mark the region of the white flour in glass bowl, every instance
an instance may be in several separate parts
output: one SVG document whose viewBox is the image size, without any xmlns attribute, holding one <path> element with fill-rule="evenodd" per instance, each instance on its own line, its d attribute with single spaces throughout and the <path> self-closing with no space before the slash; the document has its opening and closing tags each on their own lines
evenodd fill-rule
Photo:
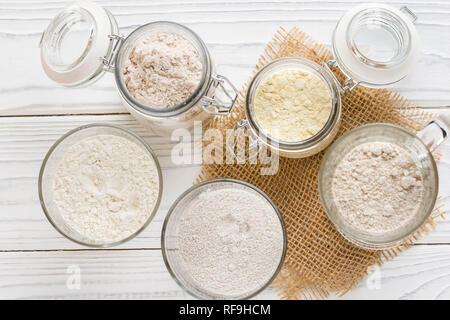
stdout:
<svg viewBox="0 0 450 320">
<path fill-rule="evenodd" d="M 159 191 L 159 178 L 156 164 L 147 151 L 137 144 L 125 138 L 114 135 L 105 134 L 86 138 L 70 147 L 57 167 L 53 185 L 53 193 L 54 201 L 61 215 L 68 225 L 82 235 L 92 240 L 104 243 L 112 243 L 126 238 L 134 233 L 144 225 L 152 213 L 157 202 Z"/>
</svg>

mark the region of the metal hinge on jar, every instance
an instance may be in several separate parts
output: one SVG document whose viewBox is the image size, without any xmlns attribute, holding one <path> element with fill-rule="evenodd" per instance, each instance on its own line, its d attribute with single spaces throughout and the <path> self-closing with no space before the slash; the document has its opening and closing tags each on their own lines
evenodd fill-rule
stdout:
<svg viewBox="0 0 450 320">
<path fill-rule="evenodd" d="M 225 77 L 220 75 L 216 75 L 211 78 L 211 82 L 208 90 L 208 94 L 202 97 L 202 101 L 201 99 L 203 109 L 207 112 L 214 115 L 227 116 L 230 114 L 239 94 L 238 91 L 230 81 Z M 220 92 L 226 97 L 228 101 L 222 101 L 217 97 L 218 89 L 220 89 Z M 227 84 L 233 93 L 231 95 L 225 85 Z"/>
<path fill-rule="evenodd" d="M 326 69 L 338 86 L 340 92 L 351 91 L 358 86 L 360 82 L 356 81 L 349 77 L 346 78 L 344 85 L 341 84 L 332 71 L 330 67 L 331 66 L 336 66 L 337 64 L 336 60 L 330 60 L 324 63 L 323 62 L 323 67 Z"/>
<path fill-rule="evenodd" d="M 249 142 L 247 147 L 241 145 L 241 150 L 239 150 L 239 144 L 242 143 L 241 138 L 244 136 L 246 129 L 248 133 L 250 126 L 247 120 L 241 119 L 234 124 L 232 128 L 229 132 L 226 138 L 226 146 L 231 155 L 235 158 L 238 163 L 242 164 L 249 160 L 256 158 L 261 151 L 262 145 L 257 137 L 253 136 L 250 132 L 248 135 Z"/>
<path fill-rule="evenodd" d="M 418 18 L 418 16 L 406 6 L 402 6 L 399 10 L 408 16 L 409 16 L 412 22 L 415 23 Z"/>
<path fill-rule="evenodd" d="M 115 67 L 115 60 L 118 52 L 125 38 L 123 36 L 114 34 L 108 36 L 110 40 L 114 42 L 111 53 L 110 52 L 109 57 L 102 57 L 101 60 L 104 66 L 105 71 L 112 72 L 114 71 Z"/>
</svg>

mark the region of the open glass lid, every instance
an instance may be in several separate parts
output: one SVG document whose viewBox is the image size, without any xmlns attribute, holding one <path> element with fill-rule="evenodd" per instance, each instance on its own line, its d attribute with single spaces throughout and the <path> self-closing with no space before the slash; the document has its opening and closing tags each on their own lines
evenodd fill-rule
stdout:
<svg viewBox="0 0 450 320">
<path fill-rule="evenodd" d="M 108 68 L 114 52 L 118 28 L 115 20 L 105 9 L 89 1 L 75 1 L 67 6 L 52 20 L 42 36 L 40 44 L 41 60 L 43 68 L 48 77 L 54 81 L 67 86 L 74 86 L 83 85 L 97 80 Z"/>
<path fill-rule="evenodd" d="M 388 85 L 396 82 L 405 77 L 417 59 L 419 51 L 419 36 L 413 23 L 417 17 L 406 7 L 399 9 L 383 4 L 364 4 L 355 7 L 348 11 L 339 21 L 334 32 L 332 42 L 334 54 L 336 61 L 327 62 L 328 66 L 336 62 L 341 69 L 350 79 L 350 83 L 356 84 L 360 83 L 365 86 L 376 87 Z"/>
</svg>

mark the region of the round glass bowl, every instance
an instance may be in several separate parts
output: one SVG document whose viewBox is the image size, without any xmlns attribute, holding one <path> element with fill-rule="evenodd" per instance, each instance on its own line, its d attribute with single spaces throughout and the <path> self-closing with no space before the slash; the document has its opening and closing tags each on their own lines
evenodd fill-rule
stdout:
<svg viewBox="0 0 450 320">
<path fill-rule="evenodd" d="M 251 82 L 247 91 L 245 109 L 246 119 L 236 123 L 234 130 L 230 132 L 229 137 L 233 135 L 235 131 L 249 129 L 249 137 L 255 141 L 259 149 L 263 144 L 283 156 L 291 158 L 300 158 L 310 156 L 319 152 L 328 146 L 336 135 L 339 127 L 341 111 L 341 99 L 339 90 L 336 83 L 327 71 L 321 66 L 312 61 L 301 58 L 293 58 L 289 57 L 278 59 L 268 64 L 257 73 Z M 312 137 L 302 141 L 294 142 L 285 142 L 277 140 L 266 133 L 264 129 L 258 123 L 253 111 L 254 105 L 254 101 L 258 88 L 267 77 L 278 72 L 291 69 L 297 69 L 307 73 L 314 74 L 325 83 L 332 100 L 331 111 L 329 118 L 323 128 Z M 243 157 L 235 152 L 236 145 L 232 143 L 232 139 L 227 139 L 228 148 L 238 159 Z"/>
<path fill-rule="evenodd" d="M 91 124 L 79 127 L 68 132 L 55 142 L 46 155 L 41 166 L 39 177 L 38 186 L 39 197 L 42 208 L 48 220 L 58 232 L 68 239 L 85 246 L 92 247 L 110 247 L 122 244 L 138 235 L 152 220 L 158 209 L 161 200 L 163 187 L 162 174 L 159 162 L 155 154 L 148 144 L 141 138 L 131 131 L 114 125 L 104 124 Z M 147 151 L 149 155 L 154 162 L 156 167 L 159 179 L 159 192 L 153 210 L 143 225 L 131 235 L 125 238 L 115 242 L 106 243 L 92 239 L 86 237 L 75 230 L 64 220 L 57 206 L 54 202 L 53 193 L 53 184 L 56 171 L 59 164 L 68 150 L 74 145 L 84 139 L 99 135 L 112 135 L 124 138 L 140 146 Z"/>
<path fill-rule="evenodd" d="M 401 127 L 389 124 L 376 123 L 361 126 L 349 131 L 333 143 L 326 152 L 320 168 L 318 186 L 321 203 L 326 213 L 341 234 L 352 243 L 367 249 L 382 249 L 394 247 L 400 244 L 421 227 L 430 216 L 434 208 L 438 192 L 438 173 L 434 158 L 422 140 Z M 395 144 L 405 150 L 417 164 L 422 176 L 424 187 L 423 199 L 418 199 L 420 205 L 414 217 L 401 227 L 385 233 L 372 233 L 359 230 L 346 221 L 340 214 L 333 199 L 332 180 L 336 169 L 341 160 L 355 147 L 368 142 L 386 142 Z"/>
<path fill-rule="evenodd" d="M 264 290 L 277 276 L 283 264 L 286 253 L 287 243 L 286 231 L 283 219 L 277 207 L 267 195 L 255 186 L 239 180 L 229 179 L 215 179 L 195 185 L 187 190 L 177 199 L 169 210 L 163 225 L 161 240 L 161 244 L 164 261 L 169 272 L 177 283 L 190 294 L 198 298 L 205 299 L 247 299 L 252 297 Z M 188 206 L 197 199 L 200 194 L 207 191 L 230 189 L 249 191 L 260 197 L 262 201 L 266 201 L 273 209 L 273 213 L 279 220 L 283 235 L 282 253 L 273 270 L 273 273 L 267 275 L 267 280 L 257 288 L 247 293 L 235 296 L 221 295 L 216 294 L 202 288 L 198 284 L 191 276 L 180 252 L 180 246 L 178 242 L 178 229 Z"/>
</svg>

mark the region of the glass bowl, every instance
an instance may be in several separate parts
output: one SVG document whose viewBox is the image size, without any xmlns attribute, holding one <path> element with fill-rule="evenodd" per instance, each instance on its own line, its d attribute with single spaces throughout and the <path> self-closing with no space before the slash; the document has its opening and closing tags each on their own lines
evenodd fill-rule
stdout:
<svg viewBox="0 0 450 320">
<path fill-rule="evenodd" d="M 41 166 L 38 183 L 38 190 L 40 202 L 43 210 L 48 220 L 58 232 L 68 239 L 84 246 L 102 248 L 115 246 L 124 243 L 139 234 L 152 220 L 158 209 L 161 200 L 163 187 L 161 170 L 159 162 L 155 154 L 148 144 L 141 138 L 131 131 L 114 125 L 106 124 L 89 124 L 74 129 L 68 132 L 55 142 L 46 155 Z M 131 235 L 118 241 L 106 243 L 88 238 L 84 236 L 75 230 L 66 223 L 53 199 L 53 182 L 58 165 L 70 147 L 86 138 L 105 134 L 118 136 L 126 139 L 143 147 L 148 153 L 155 163 L 159 179 L 159 193 L 153 211 L 143 225 Z"/>
<path fill-rule="evenodd" d="M 248 183 L 239 180 L 229 179 L 215 179 L 195 185 L 187 190 L 177 199 L 169 210 L 163 225 L 161 240 L 161 246 L 164 261 L 169 272 L 173 278 L 182 288 L 195 297 L 202 299 L 248 299 L 256 295 L 266 288 L 277 276 L 283 264 L 286 255 L 287 241 L 286 231 L 283 219 L 277 207 L 269 197 L 258 188 Z M 267 276 L 267 281 L 260 284 L 260 287 L 239 296 L 231 296 L 219 295 L 208 291 L 198 286 L 186 268 L 182 257 L 179 251 L 178 236 L 178 228 L 184 213 L 192 201 L 196 199 L 203 192 L 207 190 L 220 190 L 225 188 L 233 188 L 239 190 L 248 190 L 253 192 L 269 203 L 273 207 L 273 212 L 278 218 L 282 229 L 283 237 L 283 248 L 280 260 L 272 274 Z"/>
<path fill-rule="evenodd" d="M 338 230 L 346 239 L 359 246 L 368 249 L 384 249 L 398 246 L 423 225 L 432 213 L 438 195 L 438 174 L 435 161 L 430 151 L 421 139 L 403 128 L 391 124 L 375 123 L 358 127 L 346 133 L 331 145 L 324 157 L 320 168 L 318 186 L 321 203 L 326 213 Z M 364 232 L 350 225 L 339 213 L 334 202 L 332 190 L 332 178 L 339 163 L 352 149 L 359 145 L 368 142 L 386 142 L 395 144 L 405 150 L 417 164 L 422 175 L 424 186 L 424 191 L 421 203 L 415 216 L 401 227 L 388 232 L 380 233 Z"/>
</svg>

